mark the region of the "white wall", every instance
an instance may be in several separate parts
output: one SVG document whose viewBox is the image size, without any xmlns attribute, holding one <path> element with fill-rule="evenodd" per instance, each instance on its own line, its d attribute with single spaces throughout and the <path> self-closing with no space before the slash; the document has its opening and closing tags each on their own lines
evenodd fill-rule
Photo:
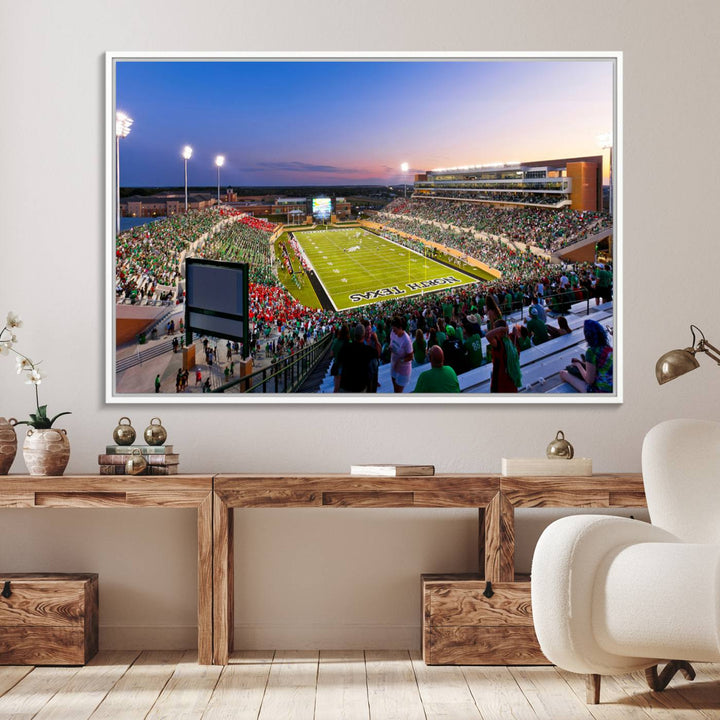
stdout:
<svg viewBox="0 0 720 720">
<path fill-rule="evenodd" d="M 64 424 L 73 442 L 69 472 L 91 472 L 119 417 L 128 413 L 138 428 L 159 413 L 181 455 L 183 471 L 343 472 L 351 462 L 434 462 L 440 471 L 498 471 L 501 456 L 538 455 L 561 427 L 581 454 L 593 457 L 596 471 L 638 471 L 641 437 L 657 421 L 677 416 L 717 417 L 720 377 L 708 361 L 701 370 L 660 389 L 654 381 L 654 360 L 667 349 L 688 344 L 690 321 L 700 325 L 717 343 L 720 252 L 716 214 L 720 152 L 717 141 L 720 5 L 713 0 L 686 3 L 652 0 L 590 2 L 573 0 L 351 2 L 334 0 L 303 3 L 191 2 L 184 0 L 111 3 L 106 0 L 0 0 L 0 317 L 10 308 L 23 315 L 22 349 L 43 361 L 49 377 L 40 390 L 51 411 L 73 410 Z M 622 406 L 332 407 L 201 407 L 105 406 L 103 402 L 104 332 L 104 51 L 109 50 L 186 51 L 280 50 L 622 50 L 624 54 L 624 196 L 625 402 Z M 458 511 L 257 511 L 237 513 L 238 636 L 255 646 L 405 646 L 418 640 L 420 572 L 472 570 L 476 514 Z M 91 570 L 100 572 L 104 645 L 190 645 L 195 639 L 195 520 L 191 511 L 0 511 L 0 570 Z M 0 358 L 0 414 L 22 416 L 32 408 L 31 390 L 19 381 L 9 358 Z M 542 513 L 519 517 L 519 566 L 527 566 Z M 13 472 L 25 471 L 20 457 Z"/>
</svg>

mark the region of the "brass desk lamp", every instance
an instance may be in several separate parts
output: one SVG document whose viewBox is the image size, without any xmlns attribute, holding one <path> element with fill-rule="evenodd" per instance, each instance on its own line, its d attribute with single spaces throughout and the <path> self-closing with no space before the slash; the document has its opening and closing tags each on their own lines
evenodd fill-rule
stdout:
<svg viewBox="0 0 720 720">
<path fill-rule="evenodd" d="M 706 340 L 704 334 L 697 326 L 691 325 L 692 341 L 692 346 L 684 349 L 675 349 L 664 354 L 658 359 L 655 370 L 658 383 L 663 384 L 699 367 L 699 363 L 695 356 L 699 352 L 703 352 L 720 365 L 720 351 Z M 700 336 L 700 340 L 697 339 L 695 330 Z"/>
</svg>

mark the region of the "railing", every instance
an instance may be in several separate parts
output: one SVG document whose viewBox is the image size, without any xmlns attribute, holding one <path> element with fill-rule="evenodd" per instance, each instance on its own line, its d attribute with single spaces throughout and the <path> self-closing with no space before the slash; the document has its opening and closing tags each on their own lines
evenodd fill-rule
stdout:
<svg viewBox="0 0 720 720">
<path fill-rule="evenodd" d="M 122 372 L 130 368 L 146 362 L 172 350 L 173 344 L 171 339 L 166 342 L 159 343 L 142 351 L 138 351 L 134 354 L 123 358 L 116 362 L 116 373 Z"/>
<path fill-rule="evenodd" d="M 573 290 L 573 296 L 571 299 L 566 292 L 543 295 L 545 311 L 559 315 L 564 315 L 568 311 L 570 306 L 579 302 L 586 302 L 586 315 L 590 315 L 590 305 L 592 296 L 586 288 L 582 287 L 579 290 L 583 297 L 578 299 Z M 500 303 L 499 308 L 504 315 L 514 312 L 520 311 L 520 321 L 527 315 L 531 306 L 526 304 L 527 300 L 524 296 L 523 299 L 518 301 L 513 300 L 511 308 L 509 310 L 503 298 Z"/>
<path fill-rule="evenodd" d="M 116 304 L 125 305 L 150 306 L 154 307 L 163 306 L 175 306 L 175 300 L 159 300 L 144 298 L 140 300 L 124 297 L 116 299 Z"/>
<path fill-rule="evenodd" d="M 293 393 L 299 389 L 312 372 L 319 361 L 325 354 L 333 338 L 333 333 L 327 335 L 298 352 L 288 356 L 269 366 L 260 370 L 232 381 L 212 390 L 213 393 L 235 392 L 248 393 Z"/>
</svg>

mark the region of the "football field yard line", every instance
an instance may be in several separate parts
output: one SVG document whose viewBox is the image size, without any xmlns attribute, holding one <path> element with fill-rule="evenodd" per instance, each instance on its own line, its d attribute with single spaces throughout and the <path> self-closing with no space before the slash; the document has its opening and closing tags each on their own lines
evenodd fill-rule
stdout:
<svg viewBox="0 0 720 720">
<path fill-rule="evenodd" d="M 457 268 L 446 265 L 423 254 L 365 230 L 347 229 L 295 233 L 297 241 L 313 267 L 320 283 L 336 309 L 345 310 L 391 299 L 409 298 L 420 294 L 449 290 L 478 282 L 479 280 Z M 436 285 L 432 284 L 425 286 L 426 282 L 443 281 L 450 276 L 453 280 Z M 358 250 L 349 251 L 353 246 L 357 246 Z"/>
</svg>

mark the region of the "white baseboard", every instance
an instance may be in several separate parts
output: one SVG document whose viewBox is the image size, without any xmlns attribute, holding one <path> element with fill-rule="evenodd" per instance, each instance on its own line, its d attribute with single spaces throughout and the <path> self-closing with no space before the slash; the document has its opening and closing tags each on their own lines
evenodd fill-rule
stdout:
<svg viewBox="0 0 720 720">
<path fill-rule="evenodd" d="M 235 647 L 250 650 L 263 650 L 272 649 L 295 650 L 311 649 L 324 650 L 374 649 L 398 649 L 419 648 L 421 644 L 421 630 L 417 625 L 399 626 L 375 625 L 316 625 L 248 624 L 235 626 Z M 142 649 L 165 650 L 193 649 L 197 647 L 197 628 L 193 626 L 100 626 L 100 648 L 104 650 L 138 650 Z"/>
</svg>

